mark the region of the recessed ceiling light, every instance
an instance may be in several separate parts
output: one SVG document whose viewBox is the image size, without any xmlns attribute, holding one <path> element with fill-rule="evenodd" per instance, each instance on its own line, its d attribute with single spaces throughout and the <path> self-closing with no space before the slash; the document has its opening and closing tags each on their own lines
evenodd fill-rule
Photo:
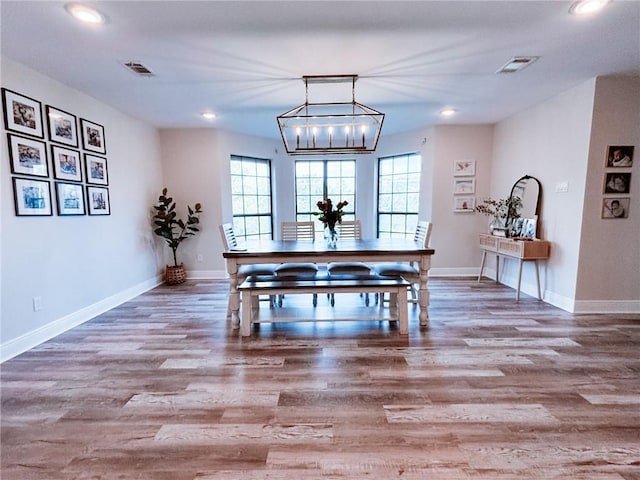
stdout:
<svg viewBox="0 0 640 480">
<path fill-rule="evenodd" d="M 88 6 L 82 4 L 76 3 L 70 3 L 65 5 L 65 8 L 70 15 L 82 22 L 92 24 L 102 24 L 106 22 L 104 15 L 98 11 Z"/>
<path fill-rule="evenodd" d="M 204 112 L 200 115 L 205 119 L 208 120 L 212 120 L 216 118 L 216 117 L 215 113 L 211 112 Z"/>
<path fill-rule="evenodd" d="M 571 14 L 580 16 L 593 14 L 599 11 L 605 7 L 612 0 L 580 0 L 573 3 L 570 8 L 569 11 Z"/>
<path fill-rule="evenodd" d="M 453 116 L 457 111 L 453 108 L 445 108 L 440 111 L 440 113 L 441 115 L 447 117 Z"/>
</svg>

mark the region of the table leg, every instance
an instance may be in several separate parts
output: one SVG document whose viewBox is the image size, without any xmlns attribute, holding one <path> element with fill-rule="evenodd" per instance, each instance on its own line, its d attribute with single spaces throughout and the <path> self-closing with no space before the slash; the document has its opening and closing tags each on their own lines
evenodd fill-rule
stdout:
<svg viewBox="0 0 640 480">
<path fill-rule="evenodd" d="M 500 255 L 496 254 L 496 283 L 499 283 L 499 278 L 500 260 Z"/>
<path fill-rule="evenodd" d="M 235 259 L 229 258 L 227 261 L 227 268 L 230 280 L 229 304 L 228 308 L 231 314 L 232 329 L 238 329 L 240 325 L 239 311 L 240 297 L 238 291 L 238 271 Z"/>
<path fill-rule="evenodd" d="M 536 279 L 537 283 L 538 299 L 542 300 L 540 285 L 539 272 L 538 260 L 536 259 L 534 260 L 535 266 Z"/>
<path fill-rule="evenodd" d="M 480 283 L 483 271 L 485 265 L 486 257 L 487 253 L 486 250 L 483 250 L 482 257 L 479 274 L 478 277 L 477 282 Z"/>
<path fill-rule="evenodd" d="M 524 263 L 522 259 L 520 259 L 519 262 L 519 266 L 518 279 L 516 297 L 516 301 L 519 301 L 521 285 L 521 279 L 522 275 L 523 263 Z"/>
<path fill-rule="evenodd" d="M 430 268 L 430 255 L 424 255 L 420 261 L 420 277 L 419 300 L 420 309 L 419 318 L 419 322 L 420 326 L 428 326 L 428 320 L 429 292 L 427 283 L 428 281 L 428 272 Z"/>
<path fill-rule="evenodd" d="M 250 331 L 252 315 L 253 303 L 251 299 L 251 292 L 248 290 L 244 290 L 242 293 L 242 311 L 241 334 L 243 337 L 250 336 Z"/>
<path fill-rule="evenodd" d="M 404 288 L 396 295 L 397 299 L 398 305 L 397 311 L 401 335 L 408 335 L 408 317 L 407 296 Z"/>
</svg>

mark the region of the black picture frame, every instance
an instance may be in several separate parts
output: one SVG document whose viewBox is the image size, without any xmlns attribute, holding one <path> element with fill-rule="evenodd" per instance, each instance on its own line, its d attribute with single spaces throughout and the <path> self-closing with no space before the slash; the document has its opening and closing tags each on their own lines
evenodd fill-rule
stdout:
<svg viewBox="0 0 640 480">
<path fill-rule="evenodd" d="M 82 163 L 80 153 L 79 151 L 56 145 L 51 145 L 51 152 L 54 178 L 58 180 L 78 182 L 82 182 Z"/>
<path fill-rule="evenodd" d="M 52 106 L 46 104 L 46 116 L 47 118 L 49 141 L 77 148 L 78 146 L 77 121 L 76 116 L 70 113 Z"/>
<path fill-rule="evenodd" d="M 89 151 L 102 154 L 106 154 L 106 148 L 104 127 L 101 125 L 82 118 L 80 120 L 83 145 L 83 149 Z"/>
<path fill-rule="evenodd" d="M 14 203 L 16 216 L 52 216 L 50 181 L 45 180 L 40 180 L 29 178 L 13 177 Z"/>
<path fill-rule="evenodd" d="M 44 132 L 42 116 L 42 104 L 37 100 L 5 88 L 2 88 L 2 96 L 5 126 L 6 130 L 44 139 Z"/>
<path fill-rule="evenodd" d="M 630 193 L 631 176 L 631 172 L 619 172 L 609 172 L 605 173 L 604 190 L 603 190 L 605 194 L 626 194 Z"/>
<path fill-rule="evenodd" d="M 108 186 L 108 175 L 107 160 L 106 158 L 84 153 L 85 163 L 86 182 L 89 184 L 101 185 Z"/>
<path fill-rule="evenodd" d="M 625 219 L 629 217 L 630 197 L 603 197 L 601 219 Z"/>
<path fill-rule="evenodd" d="M 59 216 L 81 216 L 86 214 L 84 195 L 84 188 L 82 184 L 66 182 L 56 182 L 56 186 L 57 208 Z"/>
<path fill-rule="evenodd" d="M 48 163 L 46 143 L 36 139 L 7 133 L 9 157 L 12 173 L 18 175 L 25 175 L 39 177 L 49 177 Z"/>
<path fill-rule="evenodd" d="M 607 147 L 606 168 L 633 168 L 633 162 L 634 146 L 627 146 L 613 145 Z"/>
<path fill-rule="evenodd" d="M 87 186 L 87 199 L 88 215 L 111 215 L 110 206 L 109 191 L 107 187 Z"/>
</svg>

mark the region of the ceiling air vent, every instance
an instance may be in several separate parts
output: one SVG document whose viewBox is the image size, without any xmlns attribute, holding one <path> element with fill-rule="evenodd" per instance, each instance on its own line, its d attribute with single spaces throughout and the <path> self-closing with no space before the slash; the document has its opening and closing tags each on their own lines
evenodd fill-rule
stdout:
<svg viewBox="0 0 640 480">
<path fill-rule="evenodd" d="M 132 61 L 130 62 L 124 63 L 124 66 L 135 74 L 139 76 L 148 77 L 152 77 L 156 75 L 141 63 Z"/>
<path fill-rule="evenodd" d="M 525 57 L 521 56 L 519 57 L 514 57 L 499 69 L 496 73 L 514 73 L 521 70 L 535 61 L 540 57 L 533 56 Z"/>
</svg>

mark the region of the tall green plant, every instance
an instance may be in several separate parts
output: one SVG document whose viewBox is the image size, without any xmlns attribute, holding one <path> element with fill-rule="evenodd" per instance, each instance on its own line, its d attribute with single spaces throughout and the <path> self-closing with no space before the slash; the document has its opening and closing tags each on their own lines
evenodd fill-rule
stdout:
<svg viewBox="0 0 640 480">
<path fill-rule="evenodd" d="M 199 230 L 199 214 L 202 213 L 201 204 L 197 203 L 192 207 L 187 205 L 188 214 L 186 222 L 176 216 L 176 204 L 171 197 L 167 197 L 167 188 L 163 188 L 162 193 L 158 199 L 158 203 L 154 206 L 155 212 L 154 216 L 155 234 L 164 238 L 167 243 L 172 250 L 174 262 L 174 266 L 178 266 L 176 253 L 179 246 L 185 239 L 196 234 Z"/>
</svg>

